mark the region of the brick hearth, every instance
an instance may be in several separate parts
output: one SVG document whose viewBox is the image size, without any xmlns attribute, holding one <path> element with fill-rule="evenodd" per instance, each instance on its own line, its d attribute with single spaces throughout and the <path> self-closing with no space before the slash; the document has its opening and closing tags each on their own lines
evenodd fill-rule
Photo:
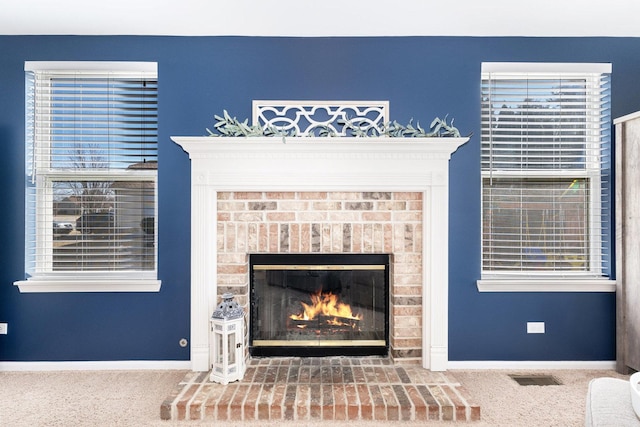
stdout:
<svg viewBox="0 0 640 427">
<path fill-rule="evenodd" d="M 190 371 L 161 405 L 161 418 L 167 420 L 326 420 L 437 421 L 476 421 L 480 419 L 480 407 L 472 402 L 463 386 L 455 380 L 451 373 L 429 371 L 416 365 L 396 365 L 386 358 L 351 358 L 333 357 L 329 358 L 276 358 L 250 359 L 245 376 L 241 381 L 224 385 L 209 382 L 209 373 Z"/>
</svg>

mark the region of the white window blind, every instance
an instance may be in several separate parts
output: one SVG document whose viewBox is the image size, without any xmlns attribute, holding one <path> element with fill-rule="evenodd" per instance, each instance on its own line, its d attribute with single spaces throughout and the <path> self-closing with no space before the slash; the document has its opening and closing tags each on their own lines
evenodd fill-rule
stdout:
<svg viewBox="0 0 640 427">
<path fill-rule="evenodd" d="M 483 64 L 482 77 L 482 262 L 483 276 L 495 274 L 537 274 L 551 277 L 585 275 L 597 277 L 606 273 L 609 264 L 611 174 L 610 141 L 610 64 L 498 64 Z"/>
<path fill-rule="evenodd" d="M 153 63 L 105 63 L 27 62 L 25 66 L 26 76 L 26 213 L 26 268 L 28 277 L 64 278 L 70 280 L 89 277 L 98 278 L 152 279 L 156 277 L 157 169 L 157 65 Z"/>
</svg>

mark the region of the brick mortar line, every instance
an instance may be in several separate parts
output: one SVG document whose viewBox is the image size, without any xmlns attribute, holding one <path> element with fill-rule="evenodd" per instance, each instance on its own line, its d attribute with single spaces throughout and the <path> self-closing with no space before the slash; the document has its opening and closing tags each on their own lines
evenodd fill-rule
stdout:
<svg viewBox="0 0 640 427">
<path fill-rule="evenodd" d="M 208 396 L 208 392 L 205 396 L 200 396 L 200 393 L 203 393 L 203 388 L 207 387 L 209 383 L 203 382 L 198 388 L 192 397 L 186 405 L 185 418 L 187 420 L 191 420 L 192 416 L 191 409 L 199 409 L 200 416 L 199 417 L 200 420 L 204 419 L 205 413 L 205 406 Z M 199 405 L 195 405 L 194 402 L 198 399 L 202 399 Z"/>
<path fill-rule="evenodd" d="M 479 411 L 480 406 L 476 403 L 470 402 L 466 393 L 462 393 L 463 386 L 459 384 L 457 387 L 449 386 L 452 390 L 458 397 L 462 402 L 465 408 L 466 421 L 473 421 L 473 407 L 477 407 Z"/>
<path fill-rule="evenodd" d="M 185 407 L 185 420 L 189 420 L 191 416 L 190 412 L 193 402 L 206 384 L 206 381 L 209 377 L 209 372 L 199 374 L 196 378 L 202 378 L 202 381 L 198 387 L 194 392 L 192 397 L 186 402 Z"/>
<path fill-rule="evenodd" d="M 197 379 L 201 377 L 201 374 L 193 373 L 189 379 L 186 383 L 181 382 L 177 385 L 180 386 L 182 383 L 182 389 L 174 399 L 171 405 L 171 419 L 178 419 L 178 410 L 177 406 L 179 402 L 180 402 L 182 398 L 190 388 L 191 386 L 196 384 Z M 200 382 L 198 390 L 206 383 L 204 382 Z M 188 413 L 188 407 L 186 411 Z M 196 394 L 194 392 L 194 397 Z M 205 376 L 203 379 L 207 377 Z"/>
<path fill-rule="evenodd" d="M 240 411 L 242 420 L 245 420 L 245 404 L 249 394 L 252 384 L 246 384 L 247 389 L 244 396 L 239 403 Z M 230 413 L 231 411 L 231 404 L 235 399 L 236 395 L 240 392 L 240 387 L 239 387 L 234 394 L 234 395 L 230 403 Z M 244 384 L 238 384 L 241 385 L 246 385 Z M 254 413 L 254 419 L 255 417 L 255 412 Z M 254 406 L 254 411 L 255 411 L 255 407 Z"/>
<path fill-rule="evenodd" d="M 463 386 L 459 383 L 445 382 L 417 382 L 413 381 L 409 382 L 395 381 L 363 381 L 341 382 L 333 383 L 335 382 L 299 382 L 277 381 L 244 381 L 240 380 L 230 384 L 244 385 L 261 384 L 277 384 L 300 385 L 308 385 L 312 384 L 331 385 L 362 384 L 369 385 L 398 385 L 405 386 L 410 385 L 436 386 L 448 386 L 456 390 Z M 198 383 L 199 386 L 210 385 L 224 387 L 224 385 L 213 382 L 206 382 Z M 178 399 L 183 395 L 184 391 L 176 398 Z"/>
<path fill-rule="evenodd" d="M 460 384 L 444 383 L 435 383 L 413 382 L 406 383 L 402 382 L 383 382 L 379 381 L 357 382 L 358 381 L 350 382 L 341 382 L 337 383 L 329 382 L 277 382 L 239 382 L 238 385 L 267 384 L 277 384 L 300 385 L 309 385 L 313 384 L 328 385 L 339 385 L 354 384 L 377 385 L 398 385 L 402 386 L 413 385 L 423 385 L 428 387 L 443 386 L 448 386 L 454 388 L 460 387 Z M 212 384 L 210 383 L 204 383 L 202 385 Z"/>
</svg>

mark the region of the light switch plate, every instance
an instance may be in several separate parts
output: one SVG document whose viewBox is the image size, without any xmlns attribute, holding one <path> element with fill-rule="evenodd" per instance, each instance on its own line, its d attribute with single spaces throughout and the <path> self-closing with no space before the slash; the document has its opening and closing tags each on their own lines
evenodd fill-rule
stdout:
<svg viewBox="0 0 640 427">
<path fill-rule="evenodd" d="M 543 322 L 527 322 L 527 333 L 530 334 L 544 334 L 545 332 L 545 323 Z"/>
</svg>

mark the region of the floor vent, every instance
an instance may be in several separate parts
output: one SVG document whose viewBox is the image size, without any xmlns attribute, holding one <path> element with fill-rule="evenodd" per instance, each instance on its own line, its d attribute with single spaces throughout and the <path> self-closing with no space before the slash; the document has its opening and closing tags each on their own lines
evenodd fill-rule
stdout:
<svg viewBox="0 0 640 427">
<path fill-rule="evenodd" d="M 562 384 L 558 379 L 550 375 L 510 375 L 511 378 L 516 381 L 519 385 L 524 386 L 528 386 L 533 385 L 537 386 L 560 385 Z"/>
</svg>

